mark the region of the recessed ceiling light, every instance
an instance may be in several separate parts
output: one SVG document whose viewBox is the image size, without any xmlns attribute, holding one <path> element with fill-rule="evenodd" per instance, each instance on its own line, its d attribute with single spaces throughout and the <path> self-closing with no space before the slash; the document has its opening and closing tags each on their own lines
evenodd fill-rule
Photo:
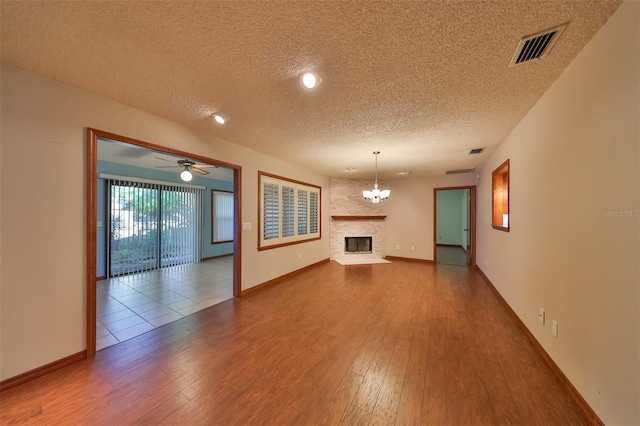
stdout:
<svg viewBox="0 0 640 426">
<path fill-rule="evenodd" d="M 402 171 L 397 173 L 399 175 L 410 175 L 411 173 L 411 171 Z"/>
<path fill-rule="evenodd" d="M 225 124 L 227 120 L 227 118 L 222 115 L 218 114 L 214 114 L 213 117 L 216 122 L 222 125 L 223 124 Z"/>
<path fill-rule="evenodd" d="M 353 168 L 349 167 L 351 168 L 347 168 L 343 170 L 346 172 L 353 172 L 357 169 Z"/>
<path fill-rule="evenodd" d="M 321 80 L 320 76 L 312 72 L 307 72 L 302 75 L 302 83 L 305 88 L 309 89 L 313 89 L 315 88 L 320 84 Z"/>
</svg>

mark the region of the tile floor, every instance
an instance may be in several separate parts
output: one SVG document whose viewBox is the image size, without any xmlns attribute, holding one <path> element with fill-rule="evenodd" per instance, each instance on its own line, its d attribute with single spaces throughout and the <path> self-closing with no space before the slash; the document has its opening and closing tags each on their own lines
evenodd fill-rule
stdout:
<svg viewBox="0 0 640 426">
<path fill-rule="evenodd" d="M 97 283 L 97 321 L 96 326 L 97 350 L 103 349 L 204 309 L 233 297 L 232 281 L 233 275 L 233 256 L 220 257 L 195 264 L 178 266 L 102 280 Z"/>
<path fill-rule="evenodd" d="M 437 245 L 437 264 L 443 264 L 465 266 L 467 265 L 467 255 L 465 250 L 461 247 L 453 247 L 449 246 Z"/>
</svg>

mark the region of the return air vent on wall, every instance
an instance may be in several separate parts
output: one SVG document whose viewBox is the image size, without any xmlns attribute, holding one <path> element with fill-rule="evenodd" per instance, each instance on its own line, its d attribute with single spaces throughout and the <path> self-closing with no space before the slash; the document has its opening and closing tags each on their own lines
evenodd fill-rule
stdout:
<svg viewBox="0 0 640 426">
<path fill-rule="evenodd" d="M 476 169 L 474 168 L 470 169 L 466 169 L 450 170 L 446 171 L 446 174 L 457 174 L 470 173 L 474 171 Z"/>
<path fill-rule="evenodd" d="M 510 68 L 535 59 L 541 59 L 547 55 L 557 40 L 568 24 L 566 23 L 561 25 L 532 35 L 522 38 L 519 42 L 515 52 L 509 66 Z"/>
</svg>

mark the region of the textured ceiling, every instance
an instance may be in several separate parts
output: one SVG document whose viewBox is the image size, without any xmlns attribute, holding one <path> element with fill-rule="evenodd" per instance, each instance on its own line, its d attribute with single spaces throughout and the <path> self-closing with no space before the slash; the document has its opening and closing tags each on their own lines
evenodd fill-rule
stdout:
<svg viewBox="0 0 640 426">
<path fill-rule="evenodd" d="M 341 1 L 117 1 L 2 1 L 2 60 L 231 141 L 334 177 L 369 177 L 373 171 L 375 149 L 379 151 L 380 178 L 393 178 L 397 172 L 411 171 L 414 176 L 440 175 L 446 170 L 478 167 L 536 102 L 621 3 L 617 0 L 579 1 Z M 546 58 L 512 68 L 507 67 L 520 38 L 566 22 L 570 24 Z M 308 69 L 318 72 L 324 80 L 314 92 L 303 89 L 298 76 Z M 210 117 L 217 110 L 230 118 L 225 126 L 216 125 Z M 487 147 L 483 154 L 472 156 L 467 153 L 475 147 Z M 349 175 L 345 168 L 357 169 Z"/>
<path fill-rule="evenodd" d="M 191 160 L 198 164 L 206 164 L 190 158 L 180 157 L 166 153 L 159 152 L 133 145 L 106 139 L 99 138 L 97 146 L 98 159 L 104 161 L 151 169 L 178 174 L 183 170 L 178 165 L 177 160 Z M 196 177 L 232 182 L 234 178 L 232 169 L 221 167 L 208 167 L 206 166 L 201 168 L 209 173 L 204 176 L 200 174 L 195 174 Z"/>
</svg>

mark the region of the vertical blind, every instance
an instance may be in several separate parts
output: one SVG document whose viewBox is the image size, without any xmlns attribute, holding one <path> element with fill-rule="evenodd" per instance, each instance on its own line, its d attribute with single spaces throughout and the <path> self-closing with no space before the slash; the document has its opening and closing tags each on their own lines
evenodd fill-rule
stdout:
<svg viewBox="0 0 640 426">
<path fill-rule="evenodd" d="M 232 192 L 212 190 L 212 243 L 224 242 L 233 241 L 234 210 L 234 195 Z"/>
<path fill-rule="evenodd" d="M 109 276 L 113 276 L 184 264 L 199 262 L 202 257 L 202 188 L 115 179 L 107 179 L 108 194 L 107 207 L 109 221 L 108 256 Z"/>
</svg>

